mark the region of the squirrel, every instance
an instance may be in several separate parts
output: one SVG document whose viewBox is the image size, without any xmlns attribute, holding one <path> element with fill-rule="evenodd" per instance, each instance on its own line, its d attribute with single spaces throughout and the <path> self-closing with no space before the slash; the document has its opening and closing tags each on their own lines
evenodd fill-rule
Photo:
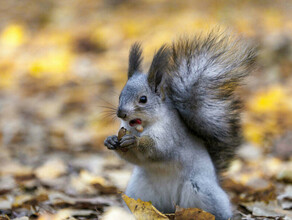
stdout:
<svg viewBox="0 0 292 220">
<path fill-rule="evenodd" d="M 125 192 L 129 197 L 150 201 L 160 211 L 166 213 L 174 212 L 176 205 L 185 208 L 197 207 L 211 213 L 218 219 L 229 219 L 232 215 L 231 205 L 227 194 L 220 186 L 220 175 L 228 166 L 241 142 L 240 119 L 241 102 L 235 91 L 252 69 L 256 54 L 254 49 L 237 38 L 212 31 L 204 37 L 201 35 L 190 38 L 180 39 L 169 45 L 163 45 L 155 54 L 147 74 L 143 73 L 141 66 L 142 62 L 142 51 L 140 42 L 133 44 L 130 50 L 128 74 L 128 80 L 119 97 L 119 104 L 116 115 L 121 119 L 121 126 L 130 132 L 120 138 L 116 135 L 110 136 L 104 141 L 104 145 L 110 150 L 114 150 L 122 158 L 135 165 L 132 175 Z"/>
</svg>

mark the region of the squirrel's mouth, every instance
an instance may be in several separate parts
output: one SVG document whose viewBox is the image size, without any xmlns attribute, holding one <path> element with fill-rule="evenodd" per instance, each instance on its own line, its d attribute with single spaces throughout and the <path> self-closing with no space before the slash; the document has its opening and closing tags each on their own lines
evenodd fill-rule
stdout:
<svg viewBox="0 0 292 220">
<path fill-rule="evenodd" d="M 133 127 L 137 125 L 141 125 L 142 124 L 142 120 L 139 118 L 134 119 L 130 120 L 129 124 L 132 128 Z"/>
</svg>

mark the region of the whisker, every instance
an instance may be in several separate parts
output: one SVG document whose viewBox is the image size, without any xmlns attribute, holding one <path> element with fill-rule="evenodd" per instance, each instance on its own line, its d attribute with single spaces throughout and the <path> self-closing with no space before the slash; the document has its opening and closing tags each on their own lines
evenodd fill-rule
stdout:
<svg viewBox="0 0 292 220">
<path fill-rule="evenodd" d="M 107 110 L 111 110 L 116 111 L 118 109 L 106 106 L 96 106 Z"/>
<path fill-rule="evenodd" d="M 101 114 L 105 114 L 116 115 L 116 112 L 106 111 L 102 112 L 101 113 Z"/>
<path fill-rule="evenodd" d="M 106 100 L 101 97 L 98 97 L 98 99 L 99 99 L 103 102 L 110 106 L 110 107 L 117 108 L 117 106 L 115 104 L 111 103 L 110 102 Z"/>
<path fill-rule="evenodd" d="M 115 118 L 115 115 L 109 114 L 104 115 L 102 118 L 101 116 L 101 120 L 108 119 L 110 119 L 112 122 Z"/>
<path fill-rule="evenodd" d="M 100 115 L 109 115 L 113 116 L 117 114 L 116 113 L 110 112 L 104 112 Z"/>
<path fill-rule="evenodd" d="M 117 97 L 119 97 L 120 94 L 121 93 L 113 90 L 109 92 L 111 93 L 111 94 Z"/>
<path fill-rule="evenodd" d="M 111 109 L 106 109 L 101 112 L 107 112 L 116 113 L 116 111 Z"/>
<path fill-rule="evenodd" d="M 118 119 L 115 114 L 114 117 L 113 115 L 111 119 L 113 120 L 111 121 L 114 121 Z"/>
</svg>

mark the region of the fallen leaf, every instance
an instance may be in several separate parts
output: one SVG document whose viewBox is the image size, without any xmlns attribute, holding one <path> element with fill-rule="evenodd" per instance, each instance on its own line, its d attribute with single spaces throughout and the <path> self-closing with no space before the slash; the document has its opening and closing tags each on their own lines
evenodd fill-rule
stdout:
<svg viewBox="0 0 292 220">
<path fill-rule="evenodd" d="M 17 47 L 24 43 L 27 37 L 25 28 L 22 25 L 18 24 L 12 24 L 8 26 L 1 32 L 0 39 L 1 44 L 7 46 L 11 48 Z"/>
<path fill-rule="evenodd" d="M 11 209 L 12 205 L 13 197 L 11 196 L 6 196 L 8 197 L 4 196 L 6 197 L 1 197 L 0 200 L 0 210 L 4 210 Z"/>
<path fill-rule="evenodd" d="M 134 216 L 130 213 L 128 212 L 124 209 L 120 207 L 111 207 L 103 214 L 102 219 L 103 220 L 117 220 L 115 219 L 124 220 L 135 220 Z"/>
<path fill-rule="evenodd" d="M 98 189 L 100 193 L 105 194 L 115 194 L 117 193 L 117 189 L 116 187 L 111 185 L 106 179 L 100 176 L 96 176 L 92 174 L 85 170 L 82 170 L 80 173 L 80 177 L 82 181 L 88 184 L 92 185 L 97 189 Z"/>
<path fill-rule="evenodd" d="M 280 200 L 286 199 L 288 200 L 292 200 L 292 186 L 290 185 L 288 185 L 285 189 L 284 193 L 279 195 L 278 198 Z"/>
<path fill-rule="evenodd" d="M 233 192 L 236 196 L 231 200 L 235 203 L 238 203 L 239 201 L 243 202 L 256 201 L 267 201 L 272 200 L 276 198 L 275 186 L 265 180 L 261 179 L 255 179 L 247 184 L 245 185 L 242 184 L 233 180 L 233 179 L 226 178 L 222 183 L 223 188 L 230 192 Z"/>
<path fill-rule="evenodd" d="M 25 216 L 17 218 L 15 218 L 11 219 L 14 220 L 29 220 L 29 218 Z"/>
<path fill-rule="evenodd" d="M 32 169 L 32 168 L 21 164 L 17 162 L 12 162 L 11 160 L 11 162 L 0 164 L 0 175 L 3 176 L 7 175 L 20 176 L 31 176 L 33 174 Z"/>
<path fill-rule="evenodd" d="M 16 184 L 14 178 L 10 176 L 5 176 L 0 178 L 0 195 L 6 194 L 6 193 L 11 191 L 12 189 L 16 187 Z"/>
<path fill-rule="evenodd" d="M 288 169 L 285 169 L 278 173 L 280 174 L 277 175 L 277 179 L 281 181 L 287 182 L 288 183 L 292 183 L 292 169 L 290 168 L 286 168 Z"/>
<path fill-rule="evenodd" d="M 288 210 L 292 209 L 292 186 L 290 185 L 289 185 L 285 188 L 285 192 L 284 193 L 279 195 L 277 198 L 281 205 L 281 206 L 284 210 Z"/>
<path fill-rule="evenodd" d="M 42 194 L 35 196 L 37 195 L 25 194 L 21 194 L 23 195 L 16 196 L 12 205 L 13 207 L 17 207 L 28 206 L 28 207 L 37 205 L 39 203 L 48 200 L 48 196 L 46 194 Z"/>
<path fill-rule="evenodd" d="M 71 220 L 76 219 L 73 217 L 86 217 L 88 218 L 93 215 L 93 216 L 97 217 L 98 213 L 98 212 L 92 210 L 74 209 L 60 209 L 56 214 L 52 215 L 44 215 L 39 217 L 38 220 L 62 220 L 66 219 L 67 220 Z"/>
<path fill-rule="evenodd" d="M 270 201 L 269 203 L 261 202 L 242 203 L 240 204 L 243 206 L 248 210 L 255 216 L 270 217 L 276 218 L 283 217 L 288 217 L 292 219 L 292 213 L 288 211 L 282 210 L 280 206 L 277 203 L 277 201 Z"/>
<path fill-rule="evenodd" d="M 287 210 L 291 210 L 292 208 L 292 201 L 290 201 L 284 200 L 286 201 L 282 201 L 281 205 L 282 209 Z"/>
<path fill-rule="evenodd" d="M 60 159 L 53 159 L 46 161 L 42 166 L 38 167 L 35 171 L 36 176 L 41 180 L 54 179 L 66 173 L 67 168 L 63 161 Z"/>
<path fill-rule="evenodd" d="M 199 220 L 215 220 L 215 216 L 209 213 L 197 208 L 189 208 L 183 209 L 185 208 L 176 207 L 175 218 L 175 220 L 190 220 L 194 219 Z"/>
<path fill-rule="evenodd" d="M 136 218 L 138 220 L 150 220 L 154 219 L 161 220 L 166 219 L 168 220 L 168 217 L 160 212 L 149 202 L 145 202 L 140 199 L 134 200 L 136 199 L 131 198 L 124 194 L 122 194 L 122 197 L 125 202 L 129 208 Z"/>
<path fill-rule="evenodd" d="M 77 197 L 77 198 L 69 196 L 59 192 L 52 192 L 47 196 L 49 196 L 49 200 L 51 204 L 59 206 L 61 206 L 65 204 L 73 205 L 77 205 L 76 204 L 81 207 L 85 207 L 90 208 L 88 207 L 96 208 L 106 206 L 112 206 L 117 205 L 115 201 L 114 200 L 109 198 L 107 199 L 100 197 L 83 198 Z"/>
</svg>

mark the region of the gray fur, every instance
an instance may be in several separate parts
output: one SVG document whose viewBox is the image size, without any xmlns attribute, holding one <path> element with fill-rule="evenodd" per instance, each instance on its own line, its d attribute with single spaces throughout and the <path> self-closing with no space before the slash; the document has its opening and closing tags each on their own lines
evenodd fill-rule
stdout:
<svg viewBox="0 0 292 220">
<path fill-rule="evenodd" d="M 218 170 L 226 166 L 225 160 L 234 155 L 234 152 L 240 141 L 238 114 L 239 107 L 238 102 L 233 93 L 236 87 L 247 73 L 249 65 L 253 58 L 253 52 L 238 43 L 227 38 L 210 34 L 207 38 L 179 41 L 171 47 L 162 47 L 155 56 L 148 75 L 137 72 L 130 77 L 120 96 L 119 107 L 127 113 L 127 117 L 121 120 L 121 127 L 124 127 L 132 133 L 123 137 L 121 141 L 117 140 L 116 136 L 110 136 L 105 141 L 105 145 L 110 149 L 115 149 L 117 154 L 122 158 L 136 165 L 126 191 L 127 196 L 146 201 L 151 201 L 156 208 L 163 212 L 173 212 L 176 205 L 186 208 L 195 207 L 205 210 L 215 215 L 216 219 L 228 219 L 232 215 L 230 203 L 228 197 L 220 186 L 218 179 Z M 128 123 L 135 118 L 141 118 L 144 129 L 140 134 Z M 139 103 L 140 96 L 147 96 L 147 103 Z M 147 138 L 147 142 L 141 142 L 143 138 Z M 120 148 L 128 148 L 126 152 Z"/>
<path fill-rule="evenodd" d="M 239 98 L 234 93 L 235 89 L 242 83 L 243 79 L 250 71 L 255 58 L 255 51 L 238 40 L 226 35 L 221 34 L 210 33 L 206 38 L 196 37 L 192 39 L 186 39 L 173 43 L 170 65 L 170 73 L 167 78 L 167 83 L 166 85 L 169 96 L 185 122 L 195 135 L 201 138 L 205 143 L 217 169 L 221 171 L 227 167 L 241 141 L 240 122 L 239 116 L 241 107 Z"/>
</svg>

